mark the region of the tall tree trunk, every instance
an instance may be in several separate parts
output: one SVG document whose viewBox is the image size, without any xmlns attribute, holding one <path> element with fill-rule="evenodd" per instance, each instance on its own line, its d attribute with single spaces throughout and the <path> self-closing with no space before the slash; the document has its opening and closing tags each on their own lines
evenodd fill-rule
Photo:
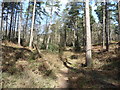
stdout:
<svg viewBox="0 0 120 90">
<path fill-rule="evenodd" d="M 18 37 L 18 33 L 19 25 L 19 18 L 20 20 L 19 14 L 21 13 L 18 12 L 17 20 L 16 31 L 15 36 Z"/>
<path fill-rule="evenodd" d="M 22 21 L 22 2 L 19 4 L 21 4 L 20 7 L 21 8 L 19 16 L 19 21 L 18 34 L 18 45 L 22 45 L 20 44 L 21 42 L 21 38 L 20 40 L 21 34 L 22 23 L 21 25 Z"/>
<path fill-rule="evenodd" d="M 89 0 L 86 0 L 86 6 L 85 4 L 86 10 L 85 9 L 86 13 L 86 16 L 85 14 L 86 18 L 86 64 L 88 67 L 92 67 L 92 59 L 91 46 L 92 46 L 91 43 L 91 35 L 90 24 L 90 20 L 89 7 Z"/>
<path fill-rule="evenodd" d="M 103 49 L 105 49 L 105 0 L 104 0 L 103 5 L 103 26 L 102 30 L 103 29 L 102 33 L 102 37 L 103 41 L 102 39 L 103 44 L 102 42 L 103 46 Z"/>
<path fill-rule="evenodd" d="M 46 50 L 48 50 L 50 40 L 50 36 L 49 34 L 47 39 L 46 46 Z"/>
<path fill-rule="evenodd" d="M 13 18 L 12 20 L 13 16 L 14 12 L 13 13 L 14 9 L 14 3 L 11 3 L 12 10 L 11 11 L 11 15 L 10 24 L 10 28 L 8 38 L 9 36 L 9 42 L 11 40 L 11 36 L 12 28 L 12 24 L 13 20 L 12 22 Z"/>
<path fill-rule="evenodd" d="M 108 13 L 108 9 L 107 5 L 108 7 L 108 2 L 106 2 L 105 9 L 106 14 L 105 17 L 106 15 L 105 22 L 105 28 L 106 40 L 106 51 L 109 51 L 109 25 L 108 21 L 109 21 Z"/>
<path fill-rule="evenodd" d="M 29 16 L 29 14 L 28 14 L 30 9 L 28 8 L 26 20 L 26 23 L 24 29 L 25 33 L 24 31 L 25 37 L 23 38 L 27 39 L 27 30 L 28 32 L 27 28 Z M 30 2 L 28 6 L 29 8 L 30 4 Z M 29 2 L 29 1 L 28 0 L 28 2 Z"/>
<path fill-rule="evenodd" d="M 0 30 L 1 28 L 0 32 L 2 32 L 2 2 L 0 2 L 0 28 L 1 26 Z"/>
<path fill-rule="evenodd" d="M 66 48 L 66 44 L 67 34 L 66 27 L 65 25 L 64 32 L 64 48 Z"/>
<path fill-rule="evenodd" d="M 52 17 L 53 7 L 51 7 L 51 14 L 50 18 L 51 16 L 50 21 L 48 28 L 48 34 L 47 32 L 48 36 L 46 44 L 46 50 L 47 50 L 49 46 L 50 36 L 49 32 L 51 28 L 52 21 Z"/>
<path fill-rule="evenodd" d="M 17 11 L 16 9 L 15 15 L 15 19 L 14 26 L 13 36 L 15 39 L 15 31 L 17 18 Z"/>
<path fill-rule="evenodd" d="M 29 47 L 32 48 L 33 36 L 33 30 L 34 24 L 35 12 L 36 0 L 34 0 L 34 4 L 33 11 L 32 22 L 30 35 L 30 40 Z"/>
<path fill-rule="evenodd" d="M 85 50 L 86 42 L 85 43 L 86 34 L 86 30 L 85 17 L 85 8 L 83 8 L 84 13 L 83 16 L 83 50 Z M 85 7 L 85 2 L 83 2 L 83 7 Z"/>
<path fill-rule="evenodd" d="M 14 33 L 15 21 L 15 13 L 16 15 L 15 8 L 13 12 L 14 12 L 12 19 L 13 19 L 12 22 L 12 26 L 11 33 L 11 37 L 14 38 Z"/>
<path fill-rule="evenodd" d="M 1 3 L 2 7 L 1 10 L 2 8 L 1 17 L 1 30 L 3 34 L 3 6 L 4 8 L 3 4 L 4 6 L 3 2 L 2 5 Z"/>
<path fill-rule="evenodd" d="M 46 47 L 46 41 L 48 29 L 48 24 L 47 26 L 48 22 L 48 17 L 46 17 L 46 23 L 45 28 L 46 26 L 45 30 L 45 34 L 43 38 L 43 40 L 44 50 Z"/>
<path fill-rule="evenodd" d="M 110 39 L 111 35 L 110 37 L 111 28 L 111 24 L 110 26 L 111 23 L 110 16 L 110 11 L 108 11 L 108 42 L 111 43 Z"/>
<path fill-rule="evenodd" d="M 60 29 L 60 36 L 59 49 L 59 56 L 61 59 L 63 55 L 64 45 L 64 35 L 62 31 L 64 30 Z"/>
<path fill-rule="evenodd" d="M 25 39 L 27 36 L 27 28 L 29 15 L 28 13 L 26 20 L 26 23 L 24 29 L 25 38 L 24 36 Z"/>
<path fill-rule="evenodd" d="M 119 22 L 119 31 L 118 29 L 119 33 L 119 42 L 120 40 L 120 0 L 119 0 L 118 5 L 118 10 L 119 16 L 118 14 Z"/>
<path fill-rule="evenodd" d="M 6 31 L 5 36 L 8 37 L 8 26 L 7 28 L 8 24 L 8 9 L 7 11 L 6 22 Z"/>
<path fill-rule="evenodd" d="M 76 30 L 74 28 L 73 33 L 73 46 L 75 49 L 75 45 L 76 37 Z"/>
</svg>

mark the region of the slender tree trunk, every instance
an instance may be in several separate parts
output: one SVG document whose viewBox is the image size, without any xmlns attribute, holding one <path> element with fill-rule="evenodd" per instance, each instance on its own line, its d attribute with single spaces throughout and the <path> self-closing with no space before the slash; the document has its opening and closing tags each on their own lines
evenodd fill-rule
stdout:
<svg viewBox="0 0 120 90">
<path fill-rule="evenodd" d="M 14 9 L 14 4 L 13 2 L 11 6 L 12 8 L 11 15 L 10 24 L 10 28 L 8 38 L 9 36 L 9 42 L 11 40 L 11 36 L 12 28 L 12 24 L 13 20 L 12 22 L 13 18 L 12 20 L 14 12 L 12 11 L 14 11 L 13 7 Z"/>
<path fill-rule="evenodd" d="M 86 0 L 86 6 L 85 4 L 86 10 L 85 9 L 86 13 L 86 16 L 85 14 L 86 18 L 86 64 L 88 67 L 92 67 L 92 59 L 91 46 L 92 46 L 91 43 L 91 35 L 90 24 L 90 20 L 89 7 L 89 0 Z"/>
<path fill-rule="evenodd" d="M 71 28 L 73 34 L 72 45 L 74 49 L 75 46 L 75 31 L 73 27 L 72 26 L 72 30 Z M 70 33 L 70 35 L 71 35 L 71 34 Z"/>
<path fill-rule="evenodd" d="M 18 34 L 18 45 L 21 45 L 21 41 L 20 36 L 21 38 L 21 33 L 22 23 L 21 25 L 22 21 L 22 1 L 20 6 L 21 10 L 19 16 L 19 21 Z"/>
<path fill-rule="evenodd" d="M 85 48 L 86 44 L 85 40 L 86 36 L 86 30 L 85 17 L 85 8 L 82 10 L 84 11 L 83 18 L 83 50 L 85 50 L 86 46 Z M 83 2 L 83 6 L 85 7 L 85 2 Z"/>
<path fill-rule="evenodd" d="M 8 36 L 8 26 L 7 28 L 8 24 L 8 9 L 7 11 L 6 22 L 6 33 L 5 34 L 7 38 Z"/>
<path fill-rule="evenodd" d="M 2 23 L 1 25 L 2 21 L 2 2 L 0 2 L 0 28 L 1 26 L 0 30 L 1 28 L 0 32 L 0 36 L 1 36 L 2 30 Z M 1 40 L 0 39 L 0 41 L 1 41 Z"/>
<path fill-rule="evenodd" d="M 107 5 L 108 7 L 108 2 L 106 2 L 105 8 L 106 12 L 105 10 L 106 14 L 105 17 L 106 15 L 105 22 L 105 28 L 106 40 L 106 51 L 109 51 L 109 25 L 108 20 L 109 22 L 108 18 L 109 20 L 108 14 L 108 10 Z"/>
<path fill-rule="evenodd" d="M 15 36 L 18 37 L 18 33 L 19 25 L 19 18 L 20 20 L 19 14 L 21 13 L 18 12 L 17 20 L 16 31 Z"/>
<path fill-rule="evenodd" d="M 102 37 L 103 41 L 102 39 L 103 43 L 102 42 L 103 45 L 103 49 L 105 49 L 105 0 L 104 0 L 103 5 L 103 26 Z"/>
<path fill-rule="evenodd" d="M 49 46 L 50 36 L 49 34 L 48 34 L 50 30 L 51 28 L 52 21 L 52 17 L 53 7 L 51 7 L 51 16 L 49 25 L 48 29 L 48 33 L 47 32 L 48 36 L 46 46 L 46 50 L 47 50 Z"/>
<path fill-rule="evenodd" d="M 14 8 L 13 12 L 14 12 L 12 19 L 12 25 L 11 29 L 12 27 L 11 32 L 11 37 L 14 38 L 14 33 L 15 21 L 15 15 L 16 13 Z"/>
<path fill-rule="evenodd" d="M 15 39 L 15 31 L 17 18 L 17 11 L 16 9 L 15 18 L 14 27 L 13 36 Z"/>
<path fill-rule="evenodd" d="M 108 42 L 111 43 L 111 39 L 110 41 L 111 37 L 110 35 L 111 31 L 111 24 L 110 26 L 111 22 L 110 15 L 110 11 L 108 11 Z"/>
<path fill-rule="evenodd" d="M 25 37 L 24 38 L 28 37 L 27 36 L 27 27 L 29 15 L 28 13 L 26 20 L 26 22 L 24 30 L 25 32 L 24 31 Z"/>
<path fill-rule="evenodd" d="M 50 39 L 50 35 L 48 35 L 47 42 L 46 49 L 48 50 Z"/>
<path fill-rule="evenodd" d="M 27 36 L 27 30 L 28 32 L 27 28 L 29 16 L 28 12 L 29 14 L 29 9 L 28 9 L 27 13 L 26 22 L 24 29 L 25 33 L 24 31 L 25 37 L 24 37 L 26 40 Z M 30 2 L 28 6 L 29 7 L 30 6 Z"/>
<path fill-rule="evenodd" d="M 2 2 L 2 7 L 1 18 L 1 30 L 3 34 L 3 9 L 4 5 L 3 7 L 4 4 Z"/>
<path fill-rule="evenodd" d="M 43 43 L 45 50 L 46 48 L 46 41 L 48 29 L 47 23 L 48 25 L 48 17 L 46 17 L 46 23 L 45 34 L 43 38 Z"/>
<path fill-rule="evenodd" d="M 64 48 L 66 48 L 66 44 L 67 34 L 66 27 L 65 25 L 64 32 Z"/>
<path fill-rule="evenodd" d="M 63 55 L 64 43 L 64 35 L 62 31 L 62 29 L 60 29 L 60 37 L 59 50 L 59 55 L 61 59 Z"/>
<path fill-rule="evenodd" d="M 33 10 L 32 23 L 31 27 L 30 40 L 29 47 L 32 48 L 33 36 L 33 30 L 34 24 L 35 12 L 36 0 L 34 0 L 34 5 Z"/>
<path fill-rule="evenodd" d="M 4 3 L 2 3 L 2 11 L 1 15 L 2 13 L 1 20 L 1 28 L 2 34 L 4 34 L 3 29 L 3 13 L 4 9 L 3 6 L 4 8 Z"/>
<path fill-rule="evenodd" d="M 119 33 L 119 42 L 120 40 L 120 0 L 119 0 L 118 5 L 118 10 L 119 16 L 118 14 L 119 22 L 119 31 L 118 29 Z"/>
</svg>

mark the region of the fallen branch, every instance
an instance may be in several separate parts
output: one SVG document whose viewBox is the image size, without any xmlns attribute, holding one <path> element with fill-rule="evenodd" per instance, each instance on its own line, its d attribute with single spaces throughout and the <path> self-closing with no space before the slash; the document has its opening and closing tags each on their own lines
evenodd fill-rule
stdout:
<svg viewBox="0 0 120 90">
<path fill-rule="evenodd" d="M 47 60 L 44 56 L 40 51 L 37 45 L 35 43 L 34 46 L 36 49 L 40 59 L 41 58 L 42 58 L 41 63 L 42 61 L 43 65 L 46 69 L 46 70 L 50 70 L 50 66 Z M 40 69 L 42 67 L 39 67 L 39 71 Z"/>
<path fill-rule="evenodd" d="M 37 45 L 35 43 L 34 45 L 39 56 L 39 58 L 43 58 L 43 55 L 40 51 Z"/>
</svg>

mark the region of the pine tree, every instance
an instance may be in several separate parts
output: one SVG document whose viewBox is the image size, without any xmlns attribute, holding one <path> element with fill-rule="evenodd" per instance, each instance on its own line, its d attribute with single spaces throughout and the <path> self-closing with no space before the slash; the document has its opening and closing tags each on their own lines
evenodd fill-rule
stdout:
<svg viewBox="0 0 120 90">
<path fill-rule="evenodd" d="M 21 1 L 20 8 L 19 18 L 19 22 L 18 33 L 18 45 L 21 45 L 21 31 L 22 25 L 21 27 L 22 21 L 22 3 Z"/>
<path fill-rule="evenodd" d="M 118 29 L 119 37 L 119 41 L 120 39 L 120 0 L 118 2 L 118 17 L 119 21 L 118 19 L 119 25 L 119 31 Z"/>
<path fill-rule="evenodd" d="M 91 33 L 90 24 L 90 20 L 89 7 L 89 0 L 86 0 L 85 8 L 85 12 L 86 16 L 85 14 L 86 18 L 86 64 L 88 67 L 92 67 L 92 58 L 91 45 Z"/>
<path fill-rule="evenodd" d="M 34 0 L 34 5 L 33 10 L 32 23 L 31 27 L 30 38 L 29 47 L 32 48 L 33 36 L 33 32 L 34 24 L 35 12 L 36 0 Z"/>
</svg>

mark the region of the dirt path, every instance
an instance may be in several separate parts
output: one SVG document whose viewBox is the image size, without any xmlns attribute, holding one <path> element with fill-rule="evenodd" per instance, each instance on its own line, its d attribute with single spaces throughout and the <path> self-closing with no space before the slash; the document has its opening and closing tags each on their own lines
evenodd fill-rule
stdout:
<svg viewBox="0 0 120 90">
<path fill-rule="evenodd" d="M 67 88 L 69 84 L 68 81 L 68 68 L 64 67 L 65 68 L 61 69 L 58 75 L 58 87 L 56 88 Z"/>
<path fill-rule="evenodd" d="M 7 46 L 3 46 L 4 60 L 5 66 L 4 67 L 6 70 L 6 67 L 9 68 L 7 72 L 4 72 L 2 76 L 4 76 L 3 79 L 4 83 L 3 83 L 5 88 L 10 88 L 8 87 L 17 88 L 23 87 L 36 88 L 111 88 L 116 88 L 120 85 L 119 83 L 120 81 L 117 76 L 118 75 L 118 71 L 120 62 L 120 56 L 119 52 L 113 51 L 115 50 L 108 52 L 100 52 L 96 53 L 96 52 L 97 51 L 93 52 L 93 61 L 94 67 L 92 70 L 82 67 L 80 67 L 80 65 L 85 63 L 85 53 L 82 52 L 78 53 L 73 52 L 69 51 L 65 51 L 63 55 L 65 55 L 62 57 L 67 58 L 67 59 L 70 64 L 66 63 L 69 67 L 63 65 L 63 62 L 61 62 L 58 54 L 49 53 L 47 52 L 43 52 L 44 55 L 46 55 L 46 59 L 49 64 L 50 67 L 49 67 L 52 72 L 50 75 L 46 74 L 47 73 L 50 71 L 46 70 L 40 70 L 38 69 L 40 66 L 43 67 L 41 60 L 43 59 L 34 60 L 30 60 L 34 57 L 30 57 L 32 56 L 32 53 L 29 51 L 20 47 L 20 48 L 13 47 Z M 13 64 L 16 63 L 16 62 L 18 58 L 24 59 L 28 60 L 30 69 L 28 73 L 26 72 L 24 72 L 23 74 L 16 72 L 19 74 L 15 74 L 17 73 L 13 71 L 14 69 L 14 65 L 12 65 Z M 10 65 L 6 64 L 7 63 L 5 62 L 10 63 L 11 67 L 8 67 Z M 77 58 L 72 58 L 72 56 L 77 56 Z M 16 73 L 12 75 L 10 73 Z M 12 62 L 12 63 L 11 65 L 11 60 Z M 26 57 L 28 58 L 23 58 Z M 14 63 L 13 62 L 14 59 Z"/>
<path fill-rule="evenodd" d="M 69 69 L 63 65 L 62 67 L 61 65 L 61 68 L 59 72 L 58 73 L 58 87 L 56 88 L 68 88 L 69 86 L 69 76 L 70 72 L 69 74 Z M 75 55 L 74 54 L 73 52 L 64 52 L 64 57 L 66 57 L 70 63 L 71 62 L 72 64 L 76 63 L 76 60 L 71 60 L 70 57 L 71 55 Z"/>
</svg>

